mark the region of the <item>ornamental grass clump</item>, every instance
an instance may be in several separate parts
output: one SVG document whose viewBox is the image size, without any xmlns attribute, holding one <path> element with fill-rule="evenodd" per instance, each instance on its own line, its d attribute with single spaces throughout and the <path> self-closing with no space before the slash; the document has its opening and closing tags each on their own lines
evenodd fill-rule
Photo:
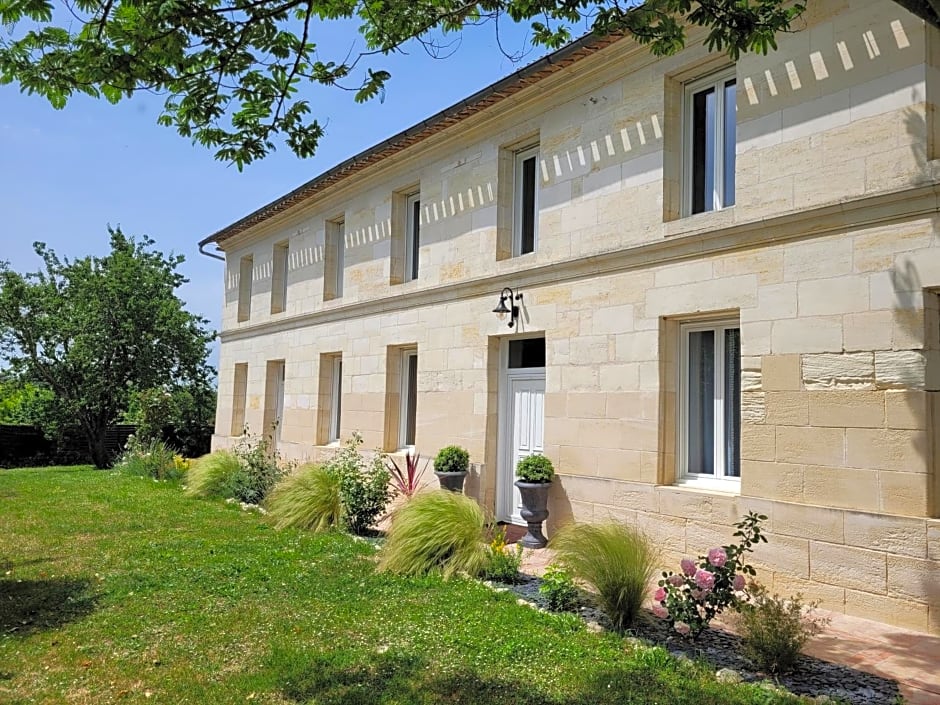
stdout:
<svg viewBox="0 0 940 705">
<path fill-rule="evenodd" d="M 231 488 L 235 478 L 242 470 L 240 461 L 232 452 L 225 450 L 218 450 L 192 461 L 186 476 L 186 493 L 193 497 L 212 498 L 225 498 L 230 497 Z"/>
<path fill-rule="evenodd" d="M 343 525 L 343 512 L 340 493 L 340 477 L 329 469 L 317 464 L 309 464 L 301 467 L 294 473 L 283 479 L 275 488 L 266 502 L 269 515 L 277 529 L 291 527 L 311 530 L 315 532 L 324 531 Z"/>
<path fill-rule="evenodd" d="M 556 553 L 557 561 L 576 578 L 582 580 L 594 590 L 600 607 L 618 630 L 623 630 L 631 625 L 641 608 L 648 584 L 653 576 L 656 552 L 645 535 L 632 527 L 616 524 L 595 525 L 575 523 L 562 528 L 552 539 L 549 545 Z"/>
<path fill-rule="evenodd" d="M 753 582 L 748 586 L 749 600 L 739 605 L 735 624 L 742 640 L 742 653 L 761 670 L 771 674 L 784 673 L 792 670 L 803 648 L 809 640 L 822 632 L 829 623 L 830 619 L 813 614 L 818 602 L 803 603 L 801 593 L 784 599 L 775 594 L 771 596 L 763 585 Z"/>
<path fill-rule="evenodd" d="M 761 531 L 761 523 L 768 517 L 750 511 L 736 526 L 737 530 L 733 535 L 740 538 L 738 544 L 713 548 L 696 560 L 689 558 L 681 559 L 681 573 L 663 572 L 653 596 L 653 611 L 656 616 L 668 620 L 676 632 L 682 636 L 697 639 L 713 618 L 726 609 L 738 607 L 746 596 L 746 575 L 754 576 L 757 572 L 751 565 L 744 563 L 745 554 L 753 551 L 752 546 L 767 540 Z"/>
<path fill-rule="evenodd" d="M 487 567 L 491 553 L 485 543 L 485 519 L 483 511 L 475 501 L 465 496 L 443 490 L 435 490 L 418 494 L 395 513 L 380 558 L 379 569 L 403 576 L 420 576 L 438 572 L 446 578 L 457 574 L 480 575 Z"/>
<path fill-rule="evenodd" d="M 115 470 L 132 475 L 152 478 L 158 480 L 178 480 L 183 476 L 185 467 L 173 450 L 164 441 L 157 439 L 144 439 L 132 434 L 128 439 L 122 454 L 115 464 Z"/>
</svg>

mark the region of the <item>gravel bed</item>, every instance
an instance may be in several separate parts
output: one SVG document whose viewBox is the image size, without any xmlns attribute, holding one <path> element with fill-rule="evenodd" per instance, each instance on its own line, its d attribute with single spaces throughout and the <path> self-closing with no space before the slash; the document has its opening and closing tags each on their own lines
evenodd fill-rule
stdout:
<svg viewBox="0 0 940 705">
<path fill-rule="evenodd" d="M 754 670 L 751 664 L 740 653 L 740 639 L 733 634 L 717 629 L 707 628 L 695 643 L 683 639 L 669 629 L 668 623 L 645 611 L 627 637 L 664 647 L 675 656 L 707 660 L 723 678 L 741 679 L 746 682 L 772 681 L 795 694 L 812 696 L 825 703 L 829 698 L 859 705 L 893 705 L 899 701 L 900 691 L 895 681 L 842 665 L 802 655 L 794 672 L 774 678 Z M 545 609 L 547 603 L 538 591 L 541 578 L 523 574 L 521 582 L 511 585 L 497 585 L 494 589 L 507 589 L 535 607 Z M 579 607 L 578 613 L 590 628 L 598 631 L 609 628 L 609 622 L 600 611 L 588 605 Z"/>
</svg>

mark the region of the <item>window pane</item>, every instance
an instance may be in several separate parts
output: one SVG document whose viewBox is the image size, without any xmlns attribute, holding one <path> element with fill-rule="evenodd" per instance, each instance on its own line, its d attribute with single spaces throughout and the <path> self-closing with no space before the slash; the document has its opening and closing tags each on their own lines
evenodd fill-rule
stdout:
<svg viewBox="0 0 940 705">
<path fill-rule="evenodd" d="M 714 331 L 697 331 L 689 333 L 688 402 L 688 461 L 687 468 L 690 473 L 714 475 L 714 418 L 715 388 Z"/>
<path fill-rule="evenodd" d="M 420 246 L 420 200 L 415 199 L 412 205 L 412 225 L 410 235 L 410 271 L 408 275 L 410 279 L 416 279 L 418 275 L 418 265 L 419 259 L 418 254 Z"/>
<path fill-rule="evenodd" d="M 417 355 L 409 355 L 407 361 L 407 385 L 406 394 L 407 394 L 406 407 L 407 415 L 405 425 L 405 434 L 404 445 L 412 446 L 415 445 L 416 412 L 417 390 Z"/>
<path fill-rule="evenodd" d="M 345 258 L 345 222 L 335 224 L 336 248 L 335 294 L 336 299 L 342 297 L 343 293 Z"/>
<path fill-rule="evenodd" d="M 535 248 L 535 220 L 536 216 L 535 197 L 536 157 L 532 156 L 524 160 L 522 164 L 522 201 L 520 254 L 532 253 Z"/>
<path fill-rule="evenodd" d="M 736 126 L 736 87 L 735 80 L 731 80 L 724 83 L 724 114 L 723 137 L 724 153 L 723 160 L 723 194 L 722 207 L 727 207 L 735 204 Z"/>
<path fill-rule="evenodd" d="M 537 368 L 545 366 L 545 342 L 544 338 L 531 338 L 533 339 L 513 340 L 509 342 L 509 369 L 522 368 Z"/>
<path fill-rule="evenodd" d="M 714 190 L 715 158 L 715 104 L 716 100 L 714 87 L 693 95 L 692 116 L 692 214 L 713 210 L 714 206 L 713 197 Z"/>
<path fill-rule="evenodd" d="M 341 428 L 342 398 L 342 359 L 337 359 L 334 363 L 334 399 L 333 397 L 334 410 L 333 427 L 331 431 L 332 440 L 338 440 L 340 436 Z"/>
<path fill-rule="evenodd" d="M 726 466 L 724 470 L 725 475 L 731 477 L 740 477 L 740 405 L 741 382 L 740 357 L 740 329 L 725 329 L 724 334 L 724 387 L 725 462 Z"/>
</svg>

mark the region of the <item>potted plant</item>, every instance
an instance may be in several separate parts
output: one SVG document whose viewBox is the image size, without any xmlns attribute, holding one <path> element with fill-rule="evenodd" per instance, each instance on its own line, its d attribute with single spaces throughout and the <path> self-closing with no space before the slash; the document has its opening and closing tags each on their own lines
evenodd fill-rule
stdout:
<svg viewBox="0 0 940 705">
<path fill-rule="evenodd" d="M 435 475 L 439 478 L 441 488 L 458 493 L 462 493 L 464 480 L 469 468 L 469 455 L 467 451 L 459 446 L 452 445 L 443 448 L 439 451 L 433 462 Z"/>
<path fill-rule="evenodd" d="M 542 531 L 542 524 L 549 514 L 547 507 L 548 493 L 554 474 L 554 467 L 549 458 L 541 455 L 529 455 L 519 460 L 516 469 L 517 479 L 514 484 L 520 490 L 522 503 L 521 517 L 527 522 L 528 531 L 519 543 L 528 548 L 543 548 L 548 542 Z"/>
</svg>

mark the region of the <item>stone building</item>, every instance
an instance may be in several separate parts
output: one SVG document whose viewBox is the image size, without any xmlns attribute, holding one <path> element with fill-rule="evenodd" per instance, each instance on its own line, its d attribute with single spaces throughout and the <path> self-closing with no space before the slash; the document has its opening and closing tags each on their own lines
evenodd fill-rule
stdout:
<svg viewBox="0 0 940 705">
<path fill-rule="evenodd" d="M 292 458 L 317 458 L 355 430 L 372 446 L 395 452 L 414 445 L 425 457 L 454 442 L 469 449 L 474 467 L 466 490 L 500 520 L 518 520 L 512 468 L 520 455 L 541 451 L 557 465 L 548 530 L 570 519 L 635 523 L 656 540 L 669 562 L 730 539 L 731 524 L 751 508 L 768 515 L 769 541 L 755 556 L 761 579 L 783 594 L 801 591 L 827 608 L 940 634 L 940 166 L 940 33 L 889 0 L 819 0 L 768 56 L 745 55 L 736 63 L 705 50 L 697 33 L 679 55 L 658 59 L 629 39 L 586 37 L 328 171 L 204 240 L 225 252 L 225 295 L 215 447 L 229 446 L 245 427 L 271 430 L 280 453 Z"/>
</svg>

